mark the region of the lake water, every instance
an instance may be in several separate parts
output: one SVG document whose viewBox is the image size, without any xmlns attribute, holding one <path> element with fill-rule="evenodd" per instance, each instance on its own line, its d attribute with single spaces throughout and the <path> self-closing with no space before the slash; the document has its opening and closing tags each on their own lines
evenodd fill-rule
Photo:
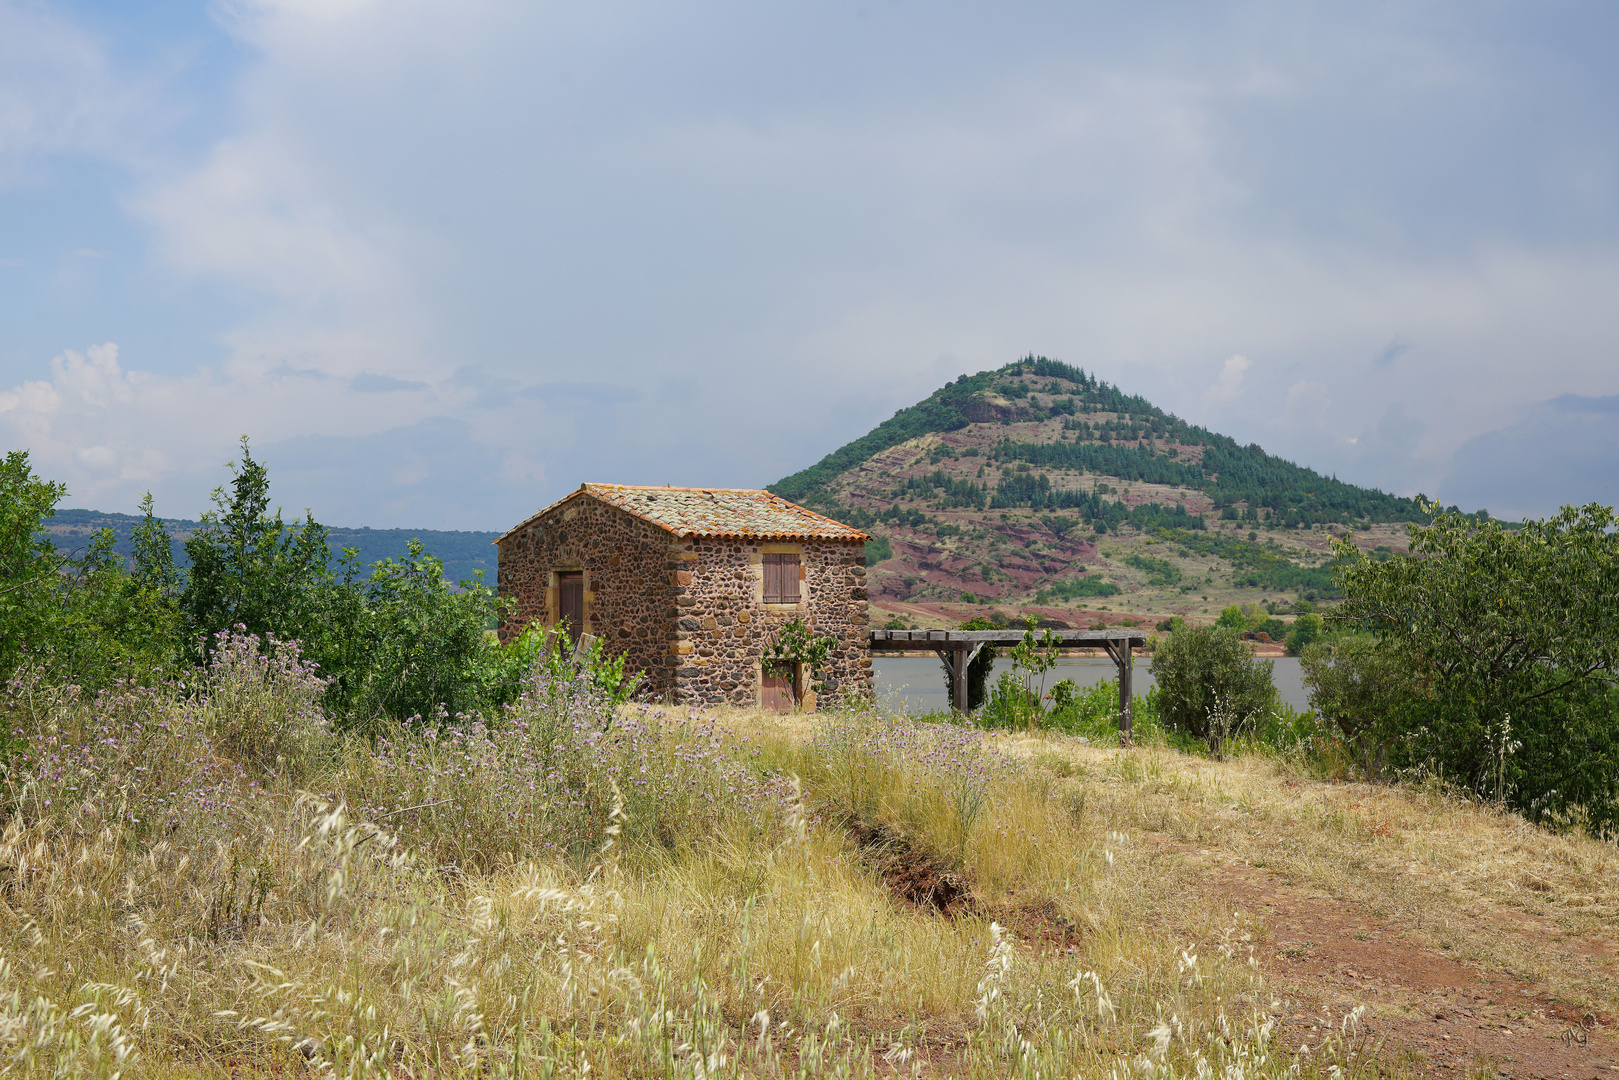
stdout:
<svg viewBox="0 0 1619 1080">
<path fill-rule="evenodd" d="M 942 664 L 933 653 L 902 656 L 878 656 L 873 659 L 877 697 L 881 704 L 914 713 L 944 710 L 950 706 Z M 1117 666 L 1106 658 L 1062 658 L 1044 680 L 1047 690 L 1062 678 L 1069 678 L 1082 687 L 1117 678 Z M 1295 657 L 1273 657 L 1273 680 L 1281 699 L 1300 711 L 1308 708 L 1308 693 L 1303 684 L 1299 658 Z M 1138 657 L 1133 669 L 1133 687 L 1136 695 L 1145 695 L 1154 684 L 1148 659 Z M 996 658 L 990 678 L 991 683 L 1004 671 L 1012 671 L 1013 663 L 1009 657 Z"/>
</svg>

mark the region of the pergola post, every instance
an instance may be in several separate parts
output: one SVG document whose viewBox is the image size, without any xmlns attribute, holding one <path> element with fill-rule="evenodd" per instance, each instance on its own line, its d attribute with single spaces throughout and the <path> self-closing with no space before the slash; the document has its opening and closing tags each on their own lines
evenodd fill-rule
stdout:
<svg viewBox="0 0 1619 1080">
<path fill-rule="evenodd" d="M 1119 684 L 1120 710 L 1120 746 L 1129 746 L 1133 744 L 1133 650 L 1127 639 L 1120 642 L 1120 650 L 1121 656 L 1119 662 L 1120 677 Z"/>
</svg>

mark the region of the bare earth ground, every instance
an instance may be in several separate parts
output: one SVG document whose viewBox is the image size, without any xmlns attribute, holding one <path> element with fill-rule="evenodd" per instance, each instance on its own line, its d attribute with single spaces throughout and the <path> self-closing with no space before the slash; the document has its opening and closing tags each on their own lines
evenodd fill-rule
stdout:
<svg viewBox="0 0 1619 1080">
<path fill-rule="evenodd" d="M 1491 1075 L 1514 1077 L 1619 1077 L 1619 1051 L 1610 1016 L 1564 999 L 1554 986 L 1455 958 L 1400 921 L 1373 915 L 1362 906 L 1286 880 L 1282 875 L 1220 858 L 1213 851 L 1182 851 L 1188 866 L 1201 870 L 1210 900 L 1253 915 L 1270 960 L 1266 965 L 1275 991 L 1284 997 L 1283 1038 L 1291 1049 L 1319 1039 L 1323 1028 L 1336 1028 L 1344 1015 L 1360 1004 L 1368 1007 L 1360 1025 L 1394 1062 L 1403 1059 L 1421 1075 Z M 1501 930 L 1550 944 L 1557 931 L 1538 920 L 1507 916 Z M 1599 940 L 1562 938 L 1557 947 L 1588 950 L 1611 978 L 1616 974 L 1610 946 Z M 1147 839 L 1174 850 L 1172 839 L 1155 836 Z"/>
<path fill-rule="evenodd" d="M 1007 752 L 1026 754 L 1061 774 L 1076 762 L 1077 773 L 1065 783 L 1084 785 L 1099 811 L 1146 827 L 1135 837 L 1135 856 L 1155 863 L 1165 885 L 1156 913 L 1173 933 L 1177 906 L 1200 906 L 1205 917 L 1222 910 L 1248 932 L 1278 1005 L 1279 1034 L 1290 1050 L 1317 1043 L 1356 1006 L 1366 1006 L 1359 1026 L 1380 1062 L 1397 1075 L 1619 1078 L 1619 1039 L 1614 1015 L 1619 986 L 1615 913 L 1619 859 L 1613 845 L 1549 834 L 1505 813 L 1420 791 L 1289 778 L 1285 769 L 1258 759 L 1214 762 L 1162 751 L 1109 751 L 1051 746 L 1068 740 L 1035 737 L 999 739 Z"/>
</svg>

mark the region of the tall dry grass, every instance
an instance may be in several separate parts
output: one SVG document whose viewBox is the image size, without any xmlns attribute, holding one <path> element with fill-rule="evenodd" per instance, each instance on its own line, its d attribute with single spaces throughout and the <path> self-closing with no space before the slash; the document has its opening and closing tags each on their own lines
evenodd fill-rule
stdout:
<svg viewBox="0 0 1619 1080">
<path fill-rule="evenodd" d="M 27 750 L 8 764 L 0 855 L 0 1063 L 19 1076 L 339 1075 L 738 1076 L 1190 1076 L 1377 1075 L 1351 1027 L 1300 1059 L 1273 1043 L 1267 980 L 1231 911 L 1177 902 L 1178 877 L 1138 837 L 1143 828 L 1206 828 L 1174 816 L 1268 799 L 1255 763 L 1253 787 L 1233 793 L 1231 774 L 1185 776 L 1161 754 L 1094 754 L 1061 742 L 1005 739 L 864 713 L 785 722 L 746 712 L 710 719 L 611 709 L 581 686 L 538 679 L 518 705 L 498 718 L 445 717 L 368 744 L 336 742 L 309 708 L 320 682 L 290 651 L 232 638 L 193 686 L 127 687 L 94 698 L 25 679 L 12 686 L 4 716 Z M 876 827 L 970 884 L 972 902 L 949 917 L 894 896 L 852 826 Z"/>
</svg>

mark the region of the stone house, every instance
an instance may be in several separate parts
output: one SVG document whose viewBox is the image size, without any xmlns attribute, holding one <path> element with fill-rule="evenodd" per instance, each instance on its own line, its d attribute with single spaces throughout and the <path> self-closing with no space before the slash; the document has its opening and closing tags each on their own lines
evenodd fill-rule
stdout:
<svg viewBox="0 0 1619 1080">
<path fill-rule="evenodd" d="M 646 691 L 677 704 L 781 707 L 789 702 L 787 679 L 764 677 L 760 658 L 788 621 L 795 619 L 837 642 L 821 671 L 821 701 L 830 704 L 872 695 L 872 671 L 868 645 L 864 533 L 761 490 L 585 485 L 498 537 L 498 592 L 517 598 L 516 608 L 498 630 L 503 643 L 516 637 L 529 623 L 566 624 L 575 641 L 581 632 L 597 636 L 611 655 L 626 654 L 626 669 L 643 673 Z M 801 697 L 806 672 L 794 676 Z"/>
</svg>

